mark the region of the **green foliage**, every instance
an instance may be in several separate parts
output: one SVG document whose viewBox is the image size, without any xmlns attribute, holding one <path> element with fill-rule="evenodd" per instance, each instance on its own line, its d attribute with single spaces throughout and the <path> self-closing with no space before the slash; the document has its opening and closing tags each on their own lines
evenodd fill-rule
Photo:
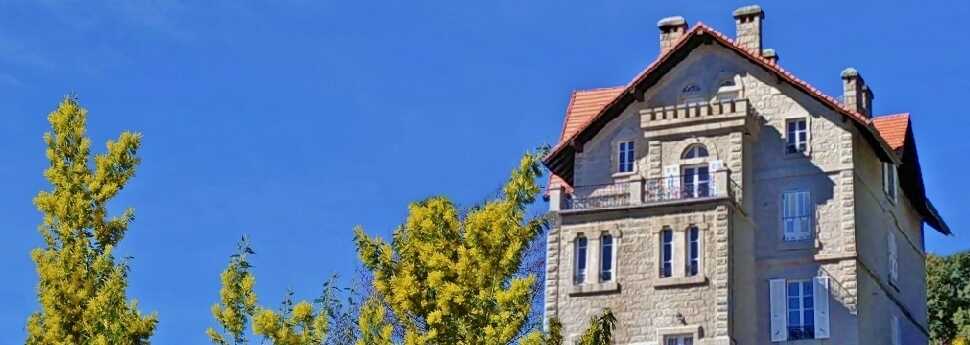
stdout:
<svg viewBox="0 0 970 345">
<path fill-rule="evenodd" d="M 603 313 L 591 319 L 589 326 L 577 342 L 578 345 L 609 345 L 613 344 L 613 331 L 615 330 L 616 318 L 610 309 L 605 309 Z M 523 338 L 520 345 L 563 345 L 564 341 L 562 334 L 562 323 L 557 319 L 551 319 L 549 322 L 549 330 L 547 334 L 536 331 L 530 333 Z"/>
<path fill-rule="evenodd" d="M 613 333 L 615 329 L 616 319 L 611 310 L 606 309 L 602 314 L 591 319 L 590 325 L 581 337 L 579 341 L 579 345 L 608 345 L 612 343 Z"/>
<path fill-rule="evenodd" d="M 926 260 L 927 284 L 927 293 L 929 316 L 929 325 L 932 342 L 936 344 L 949 344 L 956 341 L 960 338 L 966 339 L 970 338 L 970 252 L 964 252 L 942 257 L 930 254 Z"/>
<path fill-rule="evenodd" d="M 250 316 L 255 313 L 257 300 L 254 290 L 255 277 L 250 271 L 251 266 L 248 261 L 248 255 L 256 253 L 251 249 L 247 238 L 243 237 L 237 246 L 237 253 L 231 256 L 230 263 L 220 276 L 222 284 L 220 291 L 220 303 L 212 306 L 212 313 L 214 317 L 224 330 L 226 334 L 221 334 L 212 328 L 208 329 L 206 333 L 214 344 L 223 345 L 230 344 L 227 339 L 232 339 L 232 344 L 246 344 L 245 331 Z"/>
<path fill-rule="evenodd" d="M 139 133 L 123 132 L 118 139 L 107 143 L 107 152 L 93 157 L 94 168 L 89 167 L 91 141 L 86 135 L 87 111 L 72 97 L 66 97 L 48 117 L 52 130 L 44 135 L 46 156 L 50 164 L 43 174 L 52 186 L 51 191 L 41 191 L 34 199 L 34 204 L 43 214 L 43 223 L 38 227 L 46 246 L 32 251 L 31 256 L 36 265 L 39 278 L 38 295 L 41 310 L 32 314 L 27 321 L 27 344 L 145 344 L 153 333 L 157 323 L 156 315 L 143 315 L 138 311 L 136 301 L 126 299 L 128 261 L 117 262 L 112 254 L 114 248 L 123 237 L 135 215 L 131 208 L 114 217 L 108 217 L 107 204 L 132 178 L 140 161 L 136 154 L 142 140 Z"/>
<path fill-rule="evenodd" d="M 451 201 L 443 197 L 433 197 L 411 204 L 405 223 L 394 231 L 392 243 L 367 236 L 361 228 L 355 229 L 355 239 L 361 261 L 374 275 L 373 286 L 382 303 L 387 305 L 402 331 L 404 343 L 410 345 L 430 344 L 485 345 L 509 344 L 516 340 L 523 325 L 529 316 L 535 276 L 516 276 L 525 248 L 540 232 L 545 223 L 541 218 L 526 219 L 526 209 L 540 190 L 535 180 L 541 175 L 539 164 L 541 153 L 524 156 L 505 185 L 501 196 L 469 211 L 464 217 Z M 382 336 L 387 327 L 379 323 L 380 314 L 373 305 L 369 312 L 361 314 L 364 333 L 374 325 Z"/>
<path fill-rule="evenodd" d="M 336 286 L 336 276 L 331 277 L 323 286 L 321 297 L 311 302 L 303 300 L 294 303 L 292 291 L 287 293 L 280 308 L 276 311 L 259 306 L 254 289 L 255 279 L 248 256 L 256 253 L 251 248 L 247 238 L 243 237 L 237 246 L 237 253 L 231 256 L 228 266 L 221 274 L 220 303 L 213 305 L 212 314 L 225 333 L 219 332 L 212 328 L 207 329 L 206 333 L 214 344 L 220 345 L 237 344 L 248 344 L 246 337 L 246 326 L 251 320 L 253 333 L 262 337 L 275 345 L 311 345 L 324 344 L 330 331 L 330 319 L 341 319 L 349 317 L 336 297 L 338 290 Z M 340 334 L 342 340 L 352 344 L 354 336 L 353 332 L 344 332 L 350 334 Z"/>
<path fill-rule="evenodd" d="M 355 344 L 359 345 L 389 345 L 393 344 L 393 327 L 388 321 L 386 313 L 386 308 L 378 298 L 369 298 L 362 306 L 358 320 L 358 325 L 360 332 L 360 337 Z"/>
<path fill-rule="evenodd" d="M 321 313 L 323 301 L 318 299 L 318 308 L 314 308 L 314 305 L 306 301 L 301 301 L 294 304 L 292 300 L 293 293 L 289 292 L 284 299 L 282 306 L 278 312 L 263 308 L 259 308 L 253 319 L 253 326 L 254 332 L 267 338 L 275 345 L 305 345 L 322 344 L 326 338 L 329 325 L 329 318 L 325 311 Z"/>
</svg>

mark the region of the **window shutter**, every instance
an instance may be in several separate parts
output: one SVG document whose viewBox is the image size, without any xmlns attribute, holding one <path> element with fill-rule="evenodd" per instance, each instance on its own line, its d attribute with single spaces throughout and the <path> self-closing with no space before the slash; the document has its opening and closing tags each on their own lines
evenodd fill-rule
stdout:
<svg viewBox="0 0 970 345">
<path fill-rule="evenodd" d="M 665 194 L 666 199 L 671 199 L 675 198 L 678 194 L 678 181 L 679 165 L 670 165 L 663 168 L 663 175 L 665 179 L 666 186 L 664 196 Z"/>
<path fill-rule="evenodd" d="M 717 180 L 718 172 L 724 169 L 723 165 L 723 161 L 719 160 L 714 160 L 709 162 L 709 183 L 710 195 L 715 196 L 719 195 L 717 190 L 718 182 Z"/>
<path fill-rule="evenodd" d="M 890 229 L 887 238 L 888 242 L 889 260 L 889 271 L 890 279 L 895 283 L 898 279 L 898 250 L 895 233 L 893 229 Z"/>
<path fill-rule="evenodd" d="M 829 295 L 829 277 L 815 277 L 813 280 L 814 291 L 815 311 L 814 315 L 815 335 L 815 339 L 825 339 L 830 337 Z"/>
<path fill-rule="evenodd" d="M 882 163 L 882 183 L 883 191 L 886 193 L 890 192 L 889 191 L 887 185 L 888 187 L 888 174 L 887 163 L 883 162 Z"/>
<path fill-rule="evenodd" d="M 785 279 L 773 279 L 769 281 L 770 303 L 770 320 L 771 342 L 777 342 L 786 341 L 788 336 L 787 327 L 787 291 Z"/>
<path fill-rule="evenodd" d="M 900 320 L 898 316 L 892 314 L 891 323 L 891 329 L 892 345 L 902 345 L 901 338 L 901 329 Z"/>
</svg>

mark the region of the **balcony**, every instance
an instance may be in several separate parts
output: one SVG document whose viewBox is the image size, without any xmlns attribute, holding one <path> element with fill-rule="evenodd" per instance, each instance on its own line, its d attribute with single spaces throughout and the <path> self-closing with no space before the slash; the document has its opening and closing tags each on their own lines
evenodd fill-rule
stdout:
<svg viewBox="0 0 970 345">
<path fill-rule="evenodd" d="M 549 191 L 550 211 L 578 211 L 642 207 L 654 205 L 728 198 L 733 199 L 739 187 L 730 177 L 730 172 L 726 169 L 712 173 L 710 181 L 688 181 L 680 176 L 674 176 L 646 179 L 639 178 L 634 180 L 607 184 L 582 186 L 576 186 L 570 193 L 563 189 L 554 189 Z"/>
</svg>

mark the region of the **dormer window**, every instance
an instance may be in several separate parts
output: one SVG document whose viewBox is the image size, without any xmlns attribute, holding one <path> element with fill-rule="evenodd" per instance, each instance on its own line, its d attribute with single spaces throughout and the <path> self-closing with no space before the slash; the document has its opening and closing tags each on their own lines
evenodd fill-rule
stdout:
<svg viewBox="0 0 970 345">
<path fill-rule="evenodd" d="M 617 161 L 618 165 L 617 168 L 617 172 L 622 173 L 634 172 L 635 150 L 634 141 L 624 141 L 618 143 L 618 147 L 617 154 L 618 154 Z"/>
<path fill-rule="evenodd" d="M 741 98 L 742 85 L 741 84 L 740 79 L 736 74 L 728 72 L 721 72 L 718 77 L 716 85 L 717 85 L 717 92 L 714 98 L 718 101 L 727 101 Z"/>
</svg>

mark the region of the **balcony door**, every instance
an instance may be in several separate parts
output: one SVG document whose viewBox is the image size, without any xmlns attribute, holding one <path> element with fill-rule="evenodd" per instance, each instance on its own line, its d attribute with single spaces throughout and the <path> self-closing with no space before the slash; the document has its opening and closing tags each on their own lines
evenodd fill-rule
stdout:
<svg viewBox="0 0 970 345">
<path fill-rule="evenodd" d="M 687 165 L 682 168 L 682 194 L 684 198 L 698 198 L 710 196 L 710 172 L 708 164 L 702 164 L 700 165 Z"/>
</svg>

